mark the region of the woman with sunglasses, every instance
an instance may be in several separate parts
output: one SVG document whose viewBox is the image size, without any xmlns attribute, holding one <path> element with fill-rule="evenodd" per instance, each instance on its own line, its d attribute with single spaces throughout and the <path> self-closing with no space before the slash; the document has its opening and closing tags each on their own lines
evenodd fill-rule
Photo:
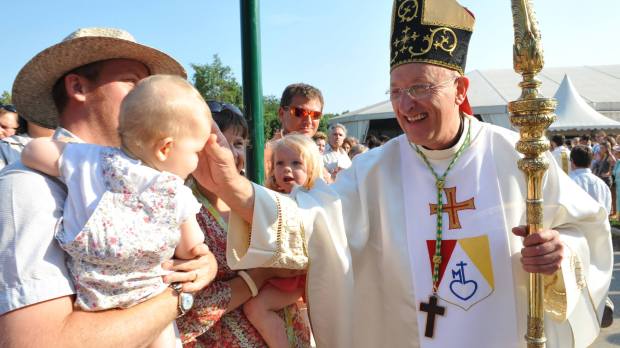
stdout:
<svg viewBox="0 0 620 348">
<path fill-rule="evenodd" d="M 38 137 L 49 136 L 53 135 L 53 130 L 42 127 L 26 120 L 17 114 L 17 111 L 13 105 L 9 104 L 0 104 L 0 169 L 20 159 L 21 150 L 29 143 L 31 139 Z"/>
<path fill-rule="evenodd" d="M 214 281 L 207 287 L 195 295 L 195 307 L 184 316 L 176 320 L 185 347 L 210 346 L 227 347 L 267 347 L 261 336 L 248 320 L 243 312 L 242 305 L 254 296 L 254 291 L 258 291 L 267 280 L 276 277 L 285 277 L 295 275 L 292 271 L 279 269 L 254 269 L 237 272 L 229 268 L 226 259 L 226 251 L 228 220 L 230 208 L 214 194 L 192 180 L 188 183 L 202 206 L 197 216 L 197 220 L 205 235 L 205 242 L 216 257 L 218 264 L 218 273 Z M 235 105 L 214 101 L 207 102 L 214 119 L 232 149 L 238 171 L 243 172 L 245 164 L 245 151 L 249 135 L 248 126 L 241 111 Z M 291 312 L 293 330 L 298 342 L 297 347 L 309 347 L 309 335 L 300 312 L 294 311 L 296 307 Z"/>
</svg>

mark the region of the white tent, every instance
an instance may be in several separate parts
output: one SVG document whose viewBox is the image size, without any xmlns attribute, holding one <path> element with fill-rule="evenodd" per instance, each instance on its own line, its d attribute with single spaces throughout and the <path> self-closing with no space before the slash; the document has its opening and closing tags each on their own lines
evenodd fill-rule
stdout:
<svg viewBox="0 0 620 348">
<path fill-rule="evenodd" d="M 537 76 L 542 82 L 541 94 L 546 97 L 550 97 L 558 90 L 564 75 L 570 75 L 578 94 L 583 102 L 599 113 L 613 120 L 620 120 L 620 65 L 608 65 L 606 66 L 589 66 L 554 68 L 546 68 Z M 502 126 L 511 129 L 507 107 L 507 103 L 517 99 L 521 92 L 517 84 L 521 81 L 521 77 L 511 69 L 501 69 L 499 70 L 475 70 L 467 73 L 470 83 L 468 97 L 474 113 L 484 121 Z M 398 128 L 394 120 L 394 116 L 390 101 L 386 100 L 331 119 L 329 124 L 337 122 L 344 124 L 351 135 L 363 139 L 367 133 L 373 131 L 373 123 L 385 128 L 391 126 Z"/>
<path fill-rule="evenodd" d="M 380 102 L 358 110 L 351 112 L 332 118 L 329 122 L 330 124 L 339 123 L 343 124 L 347 129 L 347 135 L 353 136 L 359 139 L 363 140 L 368 132 L 369 126 L 371 120 L 379 120 L 394 119 L 395 117 L 391 103 L 388 99 L 387 101 Z"/>
<path fill-rule="evenodd" d="M 612 130 L 620 129 L 620 122 L 616 121 L 604 116 L 595 110 L 588 104 L 583 99 L 576 90 L 568 75 L 565 75 L 559 87 L 554 96 L 558 103 L 556 110 L 557 119 L 549 128 L 550 131 L 560 132 L 573 131 Z"/>
</svg>

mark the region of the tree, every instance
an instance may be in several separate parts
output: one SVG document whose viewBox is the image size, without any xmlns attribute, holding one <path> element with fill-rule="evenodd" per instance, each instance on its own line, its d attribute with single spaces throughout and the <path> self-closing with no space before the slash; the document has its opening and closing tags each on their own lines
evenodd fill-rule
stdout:
<svg viewBox="0 0 620 348">
<path fill-rule="evenodd" d="M 329 120 L 333 117 L 338 116 L 338 114 L 324 114 L 320 121 L 319 125 L 318 130 L 327 134 L 328 133 L 329 125 Z"/>
<path fill-rule="evenodd" d="M 205 100 L 216 100 L 240 106 L 243 104 L 242 93 L 242 88 L 235 78 L 230 67 L 223 64 L 219 57 L 216 53 L 213 57 L 213 62 L 210 64 L 198 65 L 200 64 L 190 64 L 194 71 L 192 78 L 193 83 L 196 88 L 201 94 Z"/>
<path fill-rule="evenodd" d="M 278 117 L 278 112 L 280 105 L 280 99 L 275 96 L 271 95 L 272 96 L 266 96 L 263 98 L 264 132 L 266 141 L 267 140 L 271 139 L 275 133 L 277 131 L 281 128 L 281 124 Z"/>
<path fill-rule="evenodd" d="M 10 92 L 9 92 L 5 90 L 5 92 L 4 90 L 0 96 L 0 103 L 5 104 L 11 104 L 11 96 Z"/>
</svg>

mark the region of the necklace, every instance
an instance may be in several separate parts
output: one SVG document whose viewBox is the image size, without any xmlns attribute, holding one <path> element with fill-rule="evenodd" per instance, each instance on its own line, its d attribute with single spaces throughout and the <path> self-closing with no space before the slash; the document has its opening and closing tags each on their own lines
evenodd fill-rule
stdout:
<svg viewBox="0 0 620 348">
<path fill-rule="evenodd" d="M 432 294 L 429 298 L 428 303 L 420 303 L 420 311 L 427 312 L 427 317 L 425 331 L 425 336 L 432 338 L 434 334 L 434 324 L 436 315 L 444 315 L 445 311 L 445 307 L 437 305 L 438 298 L 437 293 L 439 282 L 439 274 L 442 261 L 441 250 L 443 226 L 442 227 L 443 211 L 443 202 L 442 191 L 445 185 L 446 177 L 458 159 L 470 143 L 471 133 L 471 122 L 469 122 L 466 137 L 464 141 L 452 158 L 448 166 L 443 175 L 439 176 L 433 168 L 427 158 L 417 145 L 410 143 L 410 145 L 422 159 L 435 178 L 435 183 L 437 191 L 437 201 L 436 238 L 435 253 L 432 259 L 433 264 L 432 283 L 433 281 Z M 461 118 L 461 125 L 463 125 L 463 119 Z"/>
</svg>

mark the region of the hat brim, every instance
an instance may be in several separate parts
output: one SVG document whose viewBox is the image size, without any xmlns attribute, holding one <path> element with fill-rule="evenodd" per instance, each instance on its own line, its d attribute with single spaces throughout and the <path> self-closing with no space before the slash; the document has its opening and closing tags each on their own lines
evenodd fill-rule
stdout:
<svg viewBox="0 0 620 348">
<path fill-rule="evenodd" d="M 27 120 L 48 128 L 54 128 L 58 126 L 58 112 L 52 97 L 52 89 L 57 80 L 70 71 L 81 66 L 95 62 L 112 59 L 129 59 L 141 62 L 149 69 L 150 74 L 167 74 L 176 75 L 186 78 L 186 73 L 184 69 L 177 61 L 167 54 L 153 48 L 127 40 L 108 37 L 80 37 L 51 46 L 33 57 L 19 72 L 14 82 L 12 92 L 12 100 L 20 115 Z"/>
</svg>

